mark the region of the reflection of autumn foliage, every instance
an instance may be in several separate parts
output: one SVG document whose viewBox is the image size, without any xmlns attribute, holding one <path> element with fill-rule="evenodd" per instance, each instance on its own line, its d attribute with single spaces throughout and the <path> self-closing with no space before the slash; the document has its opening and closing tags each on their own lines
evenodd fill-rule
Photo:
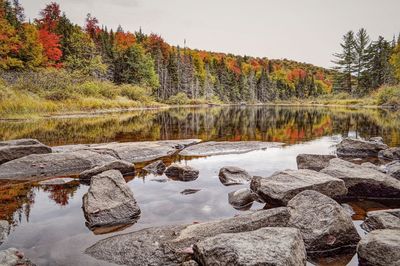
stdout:
<svg viewBox="0 0 400 266">
<path fill-rule="evenodd" d="M 11 224 L 22 220 L 23 213 L 25 215 L 27 220 L 29 220 L 29 217 L 31 206 L 34 202 L 35 192 L 34 194 L 34 189 L 31 183 L 14 183 L 9 181 L 5 182 L 0 182 L 0 220 L 8 220 Z"/>
<path fill-rule="evenodd" d="M 56 202 L 58 204 L 62 206 L 64 206 L 68 205 L 69 201 L 70 198 L 74 196 L 75 193 L 79 186 L 76 182 L 72 182 L 71 184 L 60 185 L 56 185 L 48 186 L 43 188 L 44 191 L 49 192 L 49 198 Z"/>
</svg>

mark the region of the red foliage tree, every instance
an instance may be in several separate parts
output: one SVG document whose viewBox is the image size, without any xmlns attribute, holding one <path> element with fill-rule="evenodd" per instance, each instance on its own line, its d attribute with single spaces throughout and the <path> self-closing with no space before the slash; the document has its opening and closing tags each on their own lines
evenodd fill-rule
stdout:
<svg viewBox="0 0 400 266">
<path fill-rule="evenodd" d="M 46 58 L 46 62 L 47 66 L 60 67 L 62 66 L 59 62 L 61 58 L 62 54 L 59 36 L 45 29 L 40 29 L 39 32 L 39 40 L 41 43 L 43 47 L 43 52 Z"/>
<path fill-rule="evenodd" d="M 135 44 L 136 40 L 135 36 L 131 33 L 129 32 L 125 33 L 125 32 L 120 31 L 115 34 L 115 45 L 117 50 L 122 51 L 126 50 Z"/>
<path fill-rule="evenodd" d="M 87 15 L 86 21 L 85 28 L 86 33 L 94 40 L 96 39 L 101 30 L 99 26 L 98 25 L 99 22 L 97 18 L 96 17 L 92 17 L 90 13 Z"/>
<path fill-rule="evenodd" d="M 48 31 L 53 32 L 56 28 L 61 17 L 61 12 L 60 7 L 57 3 L 53 2 L 49 4 L 44 8 L 44 9 L 40 11 L 40 14 L 41 18 L 36 20 L 36 21 L 41 29 L 45 29 Z"/>
</svg>

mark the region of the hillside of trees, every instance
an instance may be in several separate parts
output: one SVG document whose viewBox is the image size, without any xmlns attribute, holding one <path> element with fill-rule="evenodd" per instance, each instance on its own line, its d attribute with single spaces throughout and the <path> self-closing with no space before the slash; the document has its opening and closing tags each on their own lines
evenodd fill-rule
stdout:
<svg viewBox="0 0 400 266">
<path fill-rule="evenodd" d="M 26 21 L 23 8 L 18 0 L 0 0 L 0 89 L 12 85 L 36 93 L 43 89 L 39 94 L 47 100 L 73 100 L 79 94 L 107 98 L 126 97 L 132 100 L 143 101 L 136 95 L 143 93 L 158 102 L 175 103 L 185 102 L 189 99 L 201 99 L 205 102 L 247 103 L 262 103 L 283 100 L 312 98 L 344 91 L 353 96 L 363 96 L 384 84 L 397 84 L 400 78 L 400 39 L 389 42 L 380 37 L 377 41 L 371 42 L 364 29 L 355 35 L 352 31 L 346 34 L 342 46 L 344 52 L 336 55 L 338 68 L 330 70 L 304 63 L 287 60 L 276 60 L 204 51 L 168 45 L 158 34 L 146 34 L 139 30 L 133 33 L 125 30 L 120 26 L 114 30 L 102 25 L 94 16 L 87 14 L 86 23 L 82 27 L 71 22 L 57 3 L 51 3 L 44 7 L 34 21 Z M 46 75 L 50 81 L 56 85 L 45 84 Z M 8 96 L 0 92 L 0 99 Z M 66 82 L 59 84 L 64 77 Z"/>
</svg>

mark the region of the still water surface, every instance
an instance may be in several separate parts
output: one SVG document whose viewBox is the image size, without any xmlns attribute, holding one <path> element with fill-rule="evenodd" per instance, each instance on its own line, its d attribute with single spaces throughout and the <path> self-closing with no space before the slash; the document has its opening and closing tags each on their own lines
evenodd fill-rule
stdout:
<svg viewBox="0 0 400 266">
<path fill-rule="evenodd" d="M 15 247 L 21 249 L 38 265 L 109 265 L 83 254 L 84 250 L 99 240 L 113 235 L 135 231 L 147 227 L 198 222 L 234 216 L 246 210 L 235 210 L 228 202 L 228 193 L 247 186 L 223 186 L 218 179 L 219 169 L 224 166 L 232 165 L 244 168 L 252 175 L 267 176 L 278 170 L 289 169 L 296 169 L 296 156 L 300 153 L 333 154 L 337 143 L 345 136 L 366 138 L 381 135 L 390 146 L 400 145 L 400 113 L 374 109 L 315 108 L 273 107 L 214 107 L 212 108 L 187 108 L 163 110 L 152 110 L 110 114 L 86 117 L 72 117 L 50 118 L 21 121 L 0 121 L 0 139 L 35 138 L 51 146 L 68 144 L 169 139 L 199 138 L 205 140 L 229 140 L 233 141 L 246 140 L 278 141 L 286 143 L 284 147 L 251 152 L 243 154 L 223 155 L 198 158 L 186 158 L 175 156 L 163 159 L 168 164 L 176 160 L 201 170 L 199 178 L 191 182 L 182 182 L 171 180 L 164 176 L 147 175 L 139 170 L 135 177 L 131 177 L 127 180 L 142 211 L 141 217 L 137 223 L 119 232 L 96 235 L 85 226 L 85 221 L 81 207 L 82 197 L 87 191 L 89 187 L 76 182 L 62 186 L 43 187 L 33 183 L 14 183 L 0 182 L 0 219 L 6 219 L 14 224 L 7 241 L 0 248 Z M 377 202 L 364 201 L 349 203 L 356 213 L 353 218 L 362 236 L 364 232 L 358 227 L 368 210 L 400 207 L 400 202 Z M 332 260 L 328 259 L 317 261 L 321 265 L 357 265 L 357 258 L 352 254 Z M 186 195 L 180 193 L 186 189 L 200 189 L 197 193 Z M 254 203 L 251 209 L 255 210 L 265 207 L 259 203 Z"/>
</svg>

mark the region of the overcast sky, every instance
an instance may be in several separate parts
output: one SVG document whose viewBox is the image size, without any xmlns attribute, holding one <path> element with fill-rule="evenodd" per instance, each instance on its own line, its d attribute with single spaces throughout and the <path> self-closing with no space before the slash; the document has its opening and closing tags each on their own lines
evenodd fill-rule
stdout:
<svg viewBox="0 0 400 266">
<path fill-rule="evenodd" d="M 87 12 L 98 18 L 101 24 L 114 28 L 120 25 L 126 30 L 133 32 L 141 28 L 146 33 L 153 32 L 159 34 L 170 44 L 182 46 L 185 38 L 188 47 L 206 50 L 279 59 L 286 58 L 327 67 L 331 67 L 332 53 L 340 51 L 339 43 L 343 34 L 349 30 L 356 30 L 364 26 L 374 40 L 379 34 L 391 40 L 394 34 L 400 33 L 400 0 L 261 0 L 55 0 L 60 4 L 61 8 L 73 22 L 83 25 Z M 38 13 L 50 0 L 21 0 L 28 18 L 36 18 Z"/>
</svg>

